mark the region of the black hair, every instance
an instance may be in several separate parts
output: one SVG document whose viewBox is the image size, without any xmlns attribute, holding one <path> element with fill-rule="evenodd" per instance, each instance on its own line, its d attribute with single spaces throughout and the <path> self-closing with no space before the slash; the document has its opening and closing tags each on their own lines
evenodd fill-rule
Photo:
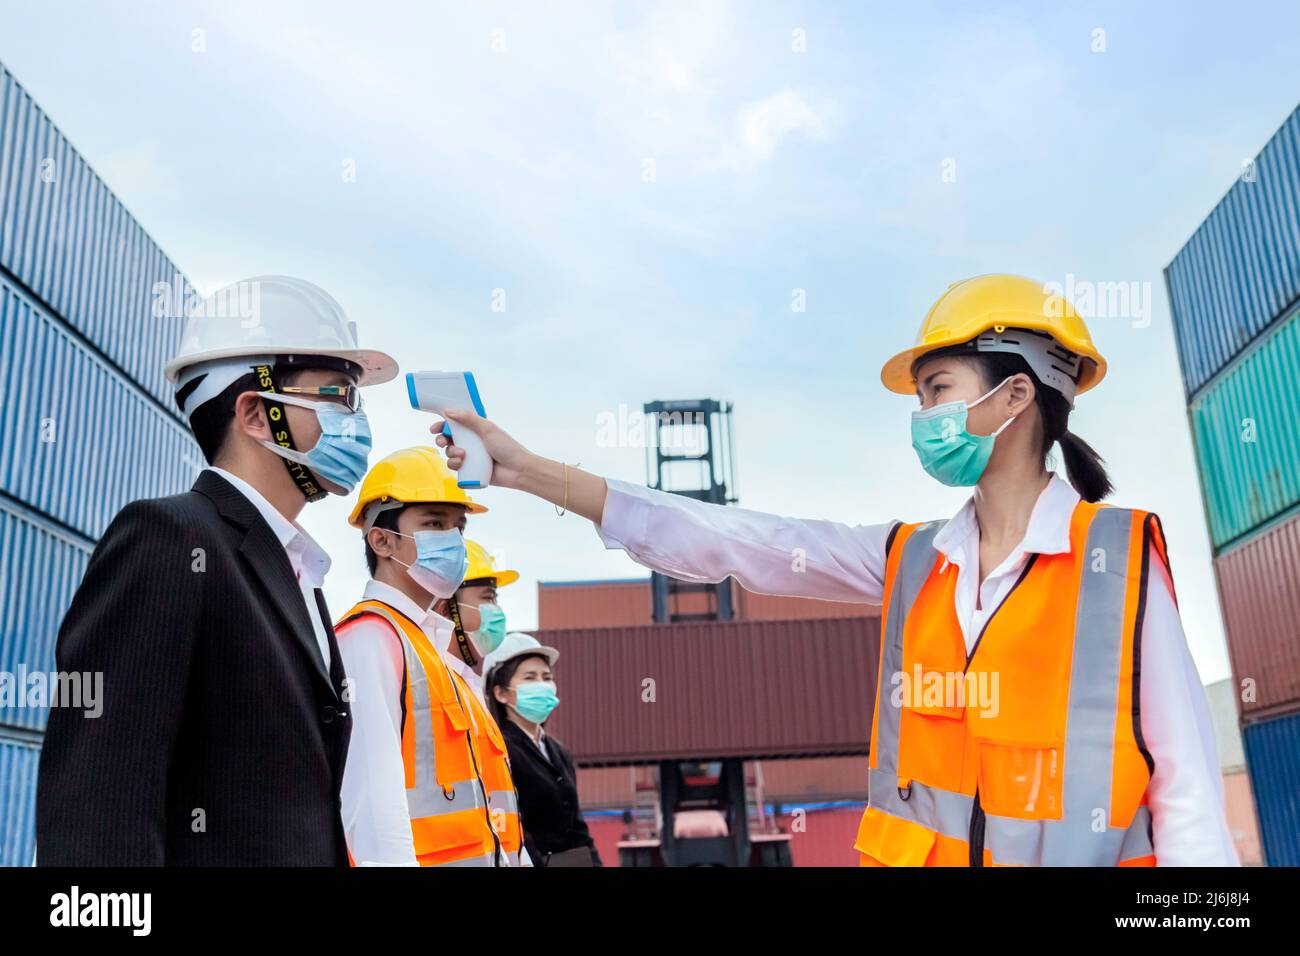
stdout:
<svg viewBox="0 0 1300 956">
<path fill-rule="evenodd" d="M 259 390 L 258 379 L 251 372 L 238 378 L 217 396 L 199 406 L 190 417 L 189 422 L 191 430 L 208 464 L 215 462 L 224 444 L 234 418 L 235 406 L 238 396 L 244 392 Z M 190 391 L 188 387 L 176 393 L 178 404 L 183 403 Z"/>
<path fill-rule="evenodd" d="M 1054 443 L 1060 445 L 1068 479 L 1084 501 L 1099 502 L 1113 492 L 1113 486 L 1101 457 L 1090 444 L 1068 429 L 1071 406 L 1065 396 L 1055 389 L 1044 386 L 1023 356 L 1014 353 L 994 352 L 979 352 L 964 346 L 956 346 L 926 354 L 917 364 L 937 357 L 950 356 L 959 358 L 976 368 L 986 391 L 995 387 L 1010 376 L 1022 373 L 1028 375 L 1035 385 L 1035 402 L 1042 424 L 1041 453 L 1045 462 Z"/>
<path fill-rule="evenodd" d="M 526 661 L 535 657 L 549 664 L 545 655 L 540 653 L 531 654 L 527 653 L 513 658 L 495 668 L 489 676 L 483 693 L 491 714 L 498 725 L 504 727 L 509 718 L 508 707 L 497 699 L 494 691 L 496 687 L 507 688 L 520 666 Z"/>
<path fill-rule="evenodd" d="M 237 379 L 216 396 L 195 409 L 189 420 L 190 427 L 208 464 L 214 464 L 224 445 L 234 418 L 237 399 L 243 392 L 263 390 L 255 373 L 251 371 Z M 312 356 L 302 364 L 292 361 L 276 362 L 271 372 L 278 385 L 292 385 L 302 373 L 314 370 L 342 371 L 357 379 L 361 371 L 359 366 L 346 360 L 327 356 Z M 178 406 L 184 411 L 185 402 L 202 380 L 202 375 L 176 391 L 175 398 Z"/>
<path fill-rule="evenodd" d="M 372 527 L 396 532 L 400 515 L 405 510 L 406 505 L 381 511 L 373 523 Z M 368 530 L 364 540 L 365 556 L 366 562 L 369 573 L 373 577 L 376 572 L 378 564 L 378 556 L 369 543 Z"/>
</svg>

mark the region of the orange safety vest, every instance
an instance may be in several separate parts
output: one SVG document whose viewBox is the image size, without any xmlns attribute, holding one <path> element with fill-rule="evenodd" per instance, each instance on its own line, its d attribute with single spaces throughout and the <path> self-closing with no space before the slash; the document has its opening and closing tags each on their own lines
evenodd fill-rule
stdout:
<svg viewBox="0 0 1300 956">
<path fill-rule="evenodd" d="M 517 797 L 510 772 L 506 745 L 498 725 L 466 682 L 449 668 L 420 626 L 389 605 L 376 600 L 364 600 L 353 607 L 338 624 L 337 628 L 368 614 L 386 621 L 402 644 L 404 659 L 401 745 L 415 853 L 421 866 L 498 866 L 498 846 L 517 866 L 522 842 Z"/>
<path fill-rule="evenodd" d="M 1080 502 L 1071 517 L 1069 553 L 1030 555 L 1020 578 L 990 617 L 968 656 L 953 602 L 958 572 L 932 545 L 943 522 L 898 526 L 887 553 L 879 678 L 870 749 L 868 802 L 855 843 L 864 866 L 1071 865 L 1155 865 L 1147 796 L 1154 763 L 1142 740 L 1139 713 L 1140 630 L 1147 591 L 1149 542 L 1168 568 L 1162 531 L 1154 514 Z"/>
</svg>

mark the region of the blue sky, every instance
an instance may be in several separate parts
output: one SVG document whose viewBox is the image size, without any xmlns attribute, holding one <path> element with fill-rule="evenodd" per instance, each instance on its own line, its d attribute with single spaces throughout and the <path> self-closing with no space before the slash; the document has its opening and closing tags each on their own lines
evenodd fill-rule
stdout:
<svg viewBox="0 0 1300 956">
<path fill-rule="evenodd" d="M 1121 503 L 1158 511 L 1166 523 L 1189 642 L 1207 682 L 1229 674 L 1161 270 L 1300 99 L 1300 8 L 1294 4 L 1128 3 L 1013 4 L 597 3 L 138 3 L 0 2 L 0 58 L 201 290 L 256 273 L 296 274 L 329 288 L 359 323 L 363 343 L 392 351 L 405 368 L 473 368 L 490 414 L 537 450 L 612 476 L 644 481 L 644 449 L 599 444 L 599 417 L 658 398 L 717 397 L 735 402 L 741 498 L 746 507 L 860 523 L 948 516 L 964 496 L 925 479 L 908 444 L 909 399 L 884 392 L 877 375 L 884 359 L 910 342 L 927 307 L 951 280 L 1003 270 L 1051 281 L 1126 282 L 1151 291 L 1149 316 L 1097 317 L 1091 328 L 1112 369 L 1103 386 L 1079 399 L 1072 426 L 1108 459 Z M 604 551 L 589 524 L 527 497 L 490 489 L 470 531 L 524 574 L 502 597 L 514 627 L 535 624 L 535 581 L 640 575 L 621 553 Z M 365 576 L 357 534 L 345 526 L 345 500 L 309 507 L 304 523 L 336 556 L 327 596 L 341 610 L 358 595 Z M 423 440 L 426 426 L 395 384 L 375 389 L 369 403 L 379 454 Z M 792 311 L 794 289 L 804 290 L 806 312 Z"/>
</svg>

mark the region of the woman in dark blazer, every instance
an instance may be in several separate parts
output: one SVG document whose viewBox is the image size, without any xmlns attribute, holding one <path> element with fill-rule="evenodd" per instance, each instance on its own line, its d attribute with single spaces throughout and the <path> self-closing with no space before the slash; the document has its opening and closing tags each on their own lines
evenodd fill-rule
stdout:
<svg viewBox="0 0 1300 956">
<path fill-rule="evenodd" d="M 519 812 L 527 852 L 536 866 L 598 866 L 602 865 L 589 831 L 579 811 L 576 770 L 570 755 L 555 738 L 545 733 L 543 726 L 558 702 L 552 671 L 560 652 L 545 646 L 529 635 L 513 631 L 484 661 L 484 697 L 503 734 L 507 745 L 512 774 L 519 799 Z"/>
</svg>

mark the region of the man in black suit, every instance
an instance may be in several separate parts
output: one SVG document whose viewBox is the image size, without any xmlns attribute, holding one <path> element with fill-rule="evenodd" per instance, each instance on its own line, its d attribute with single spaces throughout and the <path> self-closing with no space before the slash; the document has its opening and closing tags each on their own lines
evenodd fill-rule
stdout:
<svg viewBox="0 0 1300 956">
<path fill-rule="evenodd" d="M 99 717 L 53 707 L 39 766 L 36 857 L 41 865 L 348 865 L 339 811 L 339 794 L 350 730 L 347 683 L 320 586 L 330 560 L 295 521 L 305 503 L 332 493 L 347 494 L 364 472 L 371 439 L 356 387 L 390 380 L 398 370 L 389 355 L 357 348 L 353 327 L 335 301 L 313 284 L 285 277 L 259 277 L 222 290 L 201 305 L 187 326 L 180 352 L 165 370 L 177 387 L 176 399 L 210 465 L 185 494 L 133 502 L 120 512 L 99 543 L 60 630 L 56 654 L 59 671 L 103 673 L 104 703 Z"/>
</svg>

